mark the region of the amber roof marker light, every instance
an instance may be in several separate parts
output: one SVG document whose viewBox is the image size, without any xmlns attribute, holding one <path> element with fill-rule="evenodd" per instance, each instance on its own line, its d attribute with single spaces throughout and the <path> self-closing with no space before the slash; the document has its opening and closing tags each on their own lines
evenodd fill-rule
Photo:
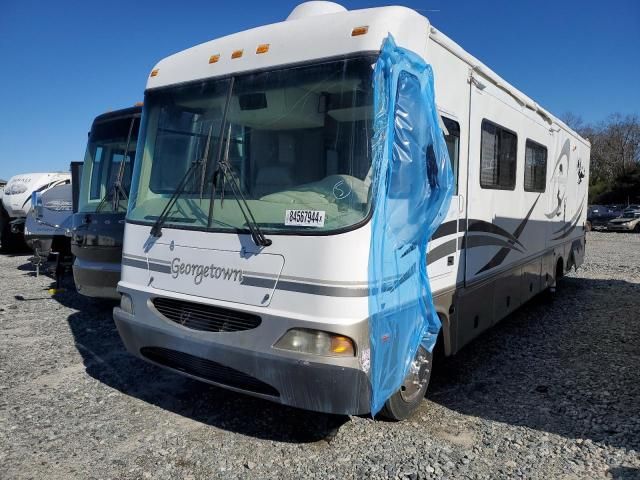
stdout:
<svg viewBox="0 0 640 480">
<path fill-rule="evenodd" d="M 208 62 L 210 64 L 217 63 L 220 59 L 220 54 L 210 55 Z"/>
<path fill-rule="evenodd" d="M 159 71 L 159 69 L 153 69 L 150 74 L 150 77 L 156 77 L 158 75 Z"/>
<path fill-rule="evenodd" d="M 243 50 L 234 50 L 231 56 L 232 60 L 233 59 L 241 58 L 243 55 Z"/>
<path fill-rule="evenodd" d="M 364 35 L 368 33 L 368 26 L 359 26 L 352 29 L 351 35 L 352 37 L 357 36 Z"/>
<path fill-rule="evenodd" d="M 270 44 L 260 44 L 256 49 L 256 54 L 263 54 L 268 52 L 270 47 Z"/>
</svg>

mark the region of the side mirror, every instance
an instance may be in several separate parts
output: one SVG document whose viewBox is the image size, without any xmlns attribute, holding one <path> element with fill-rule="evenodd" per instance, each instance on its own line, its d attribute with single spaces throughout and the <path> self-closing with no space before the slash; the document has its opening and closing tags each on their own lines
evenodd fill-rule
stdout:
<svg viewBox="0 0 640 480">
<path fill-rule="evenodd" d="M 42 218 L 43 214 L 43 209 L 42 194 L 41 192 L 33 191 L 31 197 L 31 203 L 33 210 L 34 208 L 35 217 L 38 219 Z"/>
</svg>

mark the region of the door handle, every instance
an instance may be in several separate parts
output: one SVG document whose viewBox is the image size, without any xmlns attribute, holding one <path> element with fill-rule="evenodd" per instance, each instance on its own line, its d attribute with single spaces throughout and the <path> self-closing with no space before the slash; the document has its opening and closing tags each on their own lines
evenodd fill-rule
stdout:
<svg viewBox="0 0 640 480">
<path fill-rule="evenodd" d="M 465 199 L 463 195 L 459 195 L 458 198 L 458 207 L 459 213 L 463 213 L 464 211 L 464 201 Z"/>
</svg>

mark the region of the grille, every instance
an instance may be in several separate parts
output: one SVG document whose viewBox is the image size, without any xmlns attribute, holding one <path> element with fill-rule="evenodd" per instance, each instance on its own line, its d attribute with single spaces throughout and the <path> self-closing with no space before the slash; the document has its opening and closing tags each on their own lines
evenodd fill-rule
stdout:
<svg viewBox="0 0 640 480">
<path fill-rule="evenodd" d="M 173 350 L 160 347 L 144 347 L 139 351 L 144 357 L 156 363 L 179 371 L 188 374 L 223 385 L 251 392 L 279 397 L 279 392 L 272 386 L 244 373 L 210 360 Z"/>
<path fill-rule="evenodd" d="M 156 298 L 152 300 L 155 308 L 167 319 L 191 329 L 195 330 L 211 332 L 231 332 L 249 330 L 257 327 L 261 324 L 261 319 L 258 315 L 212 306 L 185 301 L 175 299 L 161 298 Z"/>
</svg>

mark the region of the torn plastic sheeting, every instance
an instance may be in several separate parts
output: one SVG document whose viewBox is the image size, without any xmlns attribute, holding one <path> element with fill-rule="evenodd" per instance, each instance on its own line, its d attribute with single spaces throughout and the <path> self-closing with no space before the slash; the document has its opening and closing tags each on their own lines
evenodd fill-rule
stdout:
<svg viewBox="0 0 640 480">
<path fill-rule="evenodd" d="M 386 400 L 400 388 L 421 343 L 429 351 L 433 350 L 441 325 L 433 304 L 427 273 L 427 241 L 446 216 L 453 191 L 453 176 L 435 102 L 432 68 L 417 55 L 396 45 L 390 35 L 384 42 L 374 73 L 374 106 L 375 110 L 373 150 L 374 183 L 373 188 L 374 208 L 368 270 L 371 292 L 369 298 L 369 322 L 371 357 L 371 412 L 373 416 L 383 407 Z M 394 284 L 389 285 L 385 278 L 398 278 Z"/>
</svg>

